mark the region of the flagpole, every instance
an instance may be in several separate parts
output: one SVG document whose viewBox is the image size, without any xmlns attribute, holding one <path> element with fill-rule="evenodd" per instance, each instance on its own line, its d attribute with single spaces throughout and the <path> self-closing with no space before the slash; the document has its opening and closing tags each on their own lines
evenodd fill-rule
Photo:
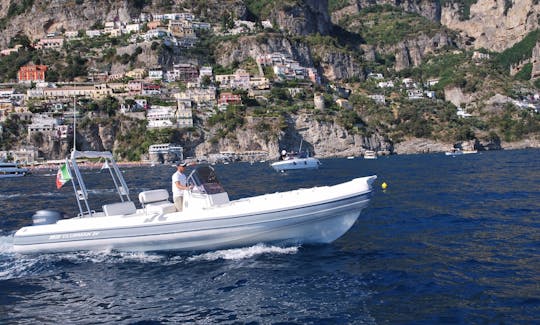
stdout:
<svg viewBox="0 0 540 325">
<path fill-rule="evenodd" d="M 84 215 L 83 210 L 83 208 L 77 194 L 77 188 L 75 182 L 75 181 L 72 176 L 70 175 L 72 179 L 71 180 L 75 194 L 77 203 L 79 208 L 80 214 L 82 216 Z M 71 168 L 69 162 L 69 161 L 66 157 L 66 165 L 68 166 L 68 170 L 70 173 L 71 174 Z"/>
<path fill-rule="evenodd" d="M 73 158 L 73 152 L 76 151 L 76 98 L 74 95 L 73 100 L 73 141 L 72 158 L 73 160 L 70 165 L 68 160 L 66 157 L 66 162 L 68 166 L 68 170 L 71 170 L 71 168 L 75 168 L 72 164 L 76 164 L 76 162 L 74 162 L 75 158 Z M 80 199 L 77 192 L 77 187 L 75 183 L 75 178 L 74 180 L 72 176 L 72 183 L 75 194 L 76 199 L 79 209 L 80 213 L 80 217 L 84 215 L 83 210 L 82 203 L 81 205 Z M 77 181 L 80 185 L 80 181 L 79 174 L 76 173 L 77 179 Z M 85 199 L 85 202 L 89 212 L 90 214 L 90 209 L 88 205 L 88 203 Z"/>
<path fill-rule="evenodd" d="M 76 99 L 74 95 L 74 100 L 73 105 L 74 103 L 73 114 L 73 150 L 77 151 L 76 150 Z"/>
</svg>

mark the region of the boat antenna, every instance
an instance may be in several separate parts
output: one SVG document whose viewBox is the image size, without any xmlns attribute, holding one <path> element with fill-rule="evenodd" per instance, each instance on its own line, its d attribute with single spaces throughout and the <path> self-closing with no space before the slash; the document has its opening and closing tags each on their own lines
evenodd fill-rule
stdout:
<svg viewBox="0 0 540 325">
<path fill-rule="evenodd" d="M 76 150 L 76 99 L 74 95 L 73 100 L 74 100 L 73 103 L 73 150 Z"/>
<path fill-rule="evenodd" d="M 299 155 L 301 152 L 303 141 L 303 139 L 301 139 L 301 141 L 299 149 Z"/>
</svg>

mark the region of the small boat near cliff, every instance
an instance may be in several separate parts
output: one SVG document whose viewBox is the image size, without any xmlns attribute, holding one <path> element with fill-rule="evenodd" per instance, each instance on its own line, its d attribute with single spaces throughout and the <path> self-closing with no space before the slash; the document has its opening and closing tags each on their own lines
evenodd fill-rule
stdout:
<svg viewBox="0 0 540 325">
<path fill-rule="evenodd" d="M 271 163 L 271 166 L 274 170 L 283 172 L 288 170 L 311 169 L 318 169 L 321 163 L 317 158 L 312 157 L 306 152 L 302 152 L 302 145 L 303 141 L 301 141 L 299 151 L 297 152 L 288 152 L 285 150 L 281 151 L 280 160 L 275 162 Z"/>
<path fill-rule="evenodd" d="M 286 155 L 283 159 L 272 163 L 271 166 L 277 171 L 295 170 L 302 169 L 317 169 L 321 164 L 317 158 L 300 155 L 293 153 Z"/>
<path fill-rule="evenodd" d="M 231 201 L 219 181 L 213 167 L 206 165 L 197 166 L 188 177 L 188 182 L 193 188 L 185 193 L 182 212 L 177 212 L 174 204 L 169 201 L 169 192 L 164 189 L 144 191 L 137 195 L 141 206 L 137 208 L 130 199 L 128 187 L 110 152 L 88 152 L 73 151 L 70 160 L 66 160 L 66 168 L 62 168 L 62 175 L 67 176 L 65 169 L 69 168 L 80 213 L 72 218 L 65 218 L 61 212 L 46 210 L 37 211 L 33 217 L 33 225 L 21 228 L 14 234 L 13 241 L 14 252 L 32 253 L 91 250 L 150 251 L 172 250 L 185 251 L 208 250 L 247 246 L 259 243 L 276 244 L 303 244 L 330 243 L 345 234 L 356 221 L 362 211 L 368 204 L 376 176 L 360 177 L 337 185 L 308 188 L 244 198 Z M 102 205 L 100 211 L 95 211 L 90 203 L 88 191 L 76 162 L 77 158 L 102 158 L 108 161 L 110 173 L 119 198 L 119 202 Z"/>
<path fill-rule="evenodd" d="M 377 153 L 374 151 L 370 150 L 366 150 L 364 153 L 364 159 L 377 159 Z"/>
<path fill-rule="evenodd" d="M 453 148 L 449 151 L 446 151 L 445 154 L 447 156 L 455 156 L 462 155 L 464 154 L 462 150 L 458 148 Z"/>
<path fill-rule="evenodd" d="M 449 151 L 445 152 L 445 155 L 448 156 L 457 156 L 467 154 L 474 154 L 478 152 L 477 150 L 473 149 L 467 149 L 463 150 L 459 148 L 454 148 Z"/>
</svg>

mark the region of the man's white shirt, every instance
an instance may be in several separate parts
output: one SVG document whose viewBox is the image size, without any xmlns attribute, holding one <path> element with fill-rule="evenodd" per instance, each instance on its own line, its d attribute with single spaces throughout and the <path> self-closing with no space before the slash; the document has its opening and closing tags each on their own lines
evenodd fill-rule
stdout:
<svg viewBox="0 0 540 325">
<path fill-rule="evenodd" d="M 173 197 L 179 196 L 183 196 L 184 190 L 182 190 L 176 187 L 176 182 L 178 182 L 179 181 L 181 185 L 186 186 L 187 182 L 187 178 L 184 174 L 177 171 L 172 176 L 172 189 Z"/>
</svg>

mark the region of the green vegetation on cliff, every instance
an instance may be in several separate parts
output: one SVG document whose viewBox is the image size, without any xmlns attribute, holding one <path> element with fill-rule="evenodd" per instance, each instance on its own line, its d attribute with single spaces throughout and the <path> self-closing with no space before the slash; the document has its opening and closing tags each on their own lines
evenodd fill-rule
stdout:
<svg viewBox="0 0 540 325">
<path fill-rule="evenodd" d="M 261 20 L 267 19 L 270 14 L 279 10 L 290 10 L 296 7 L 303 5 L 303 2 L 299 0 L 276 0 L 272 1 L 262 0 L 246 0 L 245 3 L 250 13 L 256 17 Z"/>
<path fill-rule="evenodd" d="M 20 119 L 19 115 L 12 115 L 2 123 L 2 131 L 0 134 L 0 150 L 10 150 L 15 148 L 16 144 L 18 144 L 21 138 L 23 138 L 26 134 L 26 127 L 28 123 Z"/>
<path fill-rule="evenodd" d="M 442 6 L 453 6 L 457 5 L 460 15 L 460 19 L 463 20 L 468 20 L 470 17 L 470 8 L 472 5 L 477 3 L 477 0 L 440 0 L 441 7 Z"/>
<path fill-rule="evenodd" d="M 440 25 L 435 23 L 417 14 L 405 12 L 391 5 L 374 5 L 361 10 L 358 14 L 347 16 L 339 22 L 339 25 L 349 31 L 357 34 L 364 39 L 366 43 L 380 46 L 396 44 L 410 37 L 417 37 L 421 34 L 432 36 L 444 28 Z"/>
<path fill-rule="evenodd" d="M 497 64 L 504 68 L 507 72 L 513 66 L 523 61 L 531 58 L 533 49 L 537 44 L 540 39 L 540 30 L 538 29 L 532 32 L 531 32 L 523 39 L 504 51 L 498 54 L 497 55 L 495 60 Z M 526 79 L 530 79 L 530 77 Z"/>
</svg>

